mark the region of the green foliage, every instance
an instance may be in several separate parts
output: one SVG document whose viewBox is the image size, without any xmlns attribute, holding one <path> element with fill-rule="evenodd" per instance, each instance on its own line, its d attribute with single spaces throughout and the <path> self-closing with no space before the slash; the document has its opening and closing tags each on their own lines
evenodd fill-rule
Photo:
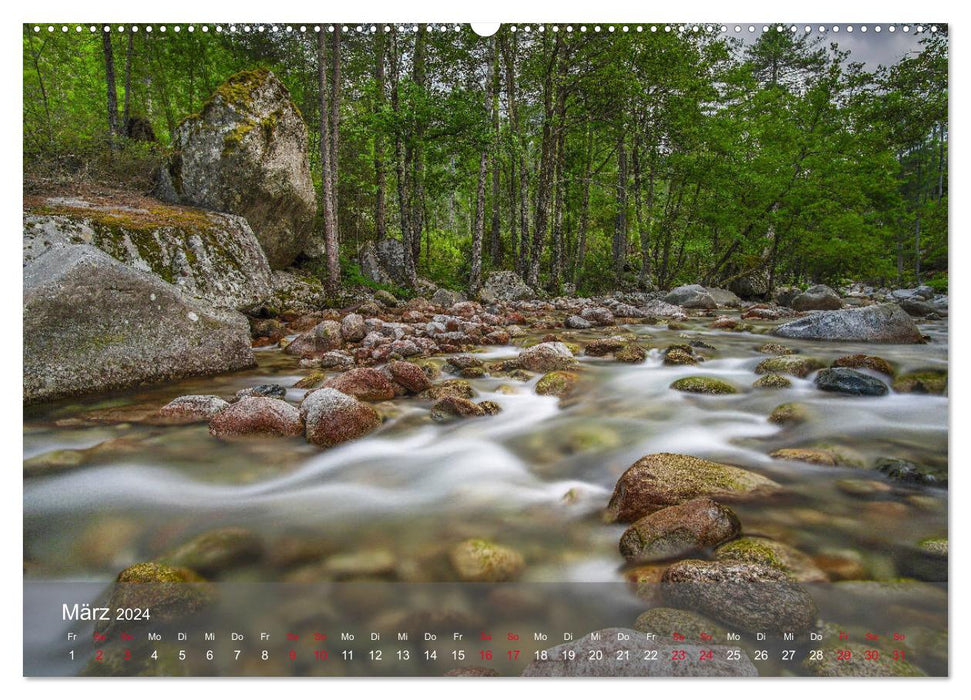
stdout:
<svg viewBox="0 0 971 700">
<path fill-rule="evenodd" d="M 492 210 L 499 211 L 500 268 L 525 270 L 530 256 L 523 243 L 522 209 L 530 238 L 535 235 L 541 182 L 552 182 L 539 254 L 540 285 L 573 282 L 582 295 L 652 283 L 666 288 L 686 281 L 725 285 L 754 274 L 766 274 L 775 285 L 860 280 L 889 284 L 931 283 L 946 290 L 948 258 L 948 43 L 946 27 L 913 43 L 911 51 L 890 67 L 867 71 L 846 52 L 803 33 L 766 31 L 750 46 L 716 32 L 513 33 L 505 26 L 498 35 L 499 57 L 473 32 L 429 31 L 423 24 L 421 32 L 342 32 L 337 196 L 344 281 L 369 286 L 351 258 L 364 242 L 376 238 L 377 160 L 382 157 L 387 235 L 402 236 L 402 212 L 419 221 L 417 273 L 453 290 L 468 284 L 481 154 L 487 153 L 486 238 L 490 235 Z M 151 122 L 158 145 L 108 139 L 104 56 L 99 32 L 35 33 L 27 25 L 23 38 L 23 145 L 27 175 L 100 180 L 146 190 L 179 121 L 201 112 L 215 93 L 230 102 L 247 99 L 248 78 L 269 69 L 282 80 L 308 124 L 312 179 L 321 183 L 317 35 L 311 32 L 136 33 L 129 49 L 128 34 L 111 33 L 119 107 L 123 104 L 126 68 L 130 68 L 129 111 Z M 385 42 L 384 91 L 379 91 L 375 62 L 377 41 Z M 492 107 L 486 101 L 487 74 L 498 68 Z M 392 74 L 391 47 L 397 47 L 397 84 Z M 492 171 L 499 169 L 498 192 L 492 193 Z M 491 269 L 487 240 L 482 269 Z"/>
</svg>

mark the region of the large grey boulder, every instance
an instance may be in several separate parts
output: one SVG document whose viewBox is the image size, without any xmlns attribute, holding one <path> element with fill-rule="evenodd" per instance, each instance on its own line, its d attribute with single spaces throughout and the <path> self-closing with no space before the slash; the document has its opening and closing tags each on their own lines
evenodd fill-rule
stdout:
<svg viewBox="0 0 971 700">
<path fill-rule="evenodd" d="M 832 289 L 825 285 L 815 285 L 794 297 L 789 305 L 794 309 L 798 311 L 827 310 L 836 310 L 842 308 L 843 304 L 838 294 Z"/>
<path fill-rule="evenodd" d="M 780 325 L 773 331 L 773 335 L 787 338 L 838 341 L 861 341 L 866 342 L 911 344 L 923 342 L 921 333 L 909 315 L 896 304 L 883 304 L 865 307 L 831 311 L 823 311 Z"/>
<path fill-rule="evenodd" d="M 213 307 L 183 294 L 179 289 L 146 272 L 129 267 L 91 245 L 58 245 L 37 256 L 24 269 L 23 321 L 24 403 L 34 403 L 87 393 L 124 388 L 148 382 L 158 382 L 196 375 L 206 375 L 249 367 L 255 364 L 247 322 L 241 314 Z"/>
<path fill-rule="evenodd" d="M 718 306 L 729 307 L 737 307 L 741 306 L 742 301 L 735 293 L 730 290 L 716 287 L 708 287 L 706 289 L 710 296 L 714 299 Z"/>
<path fill-rule="evenodd" d="M 386 238 L 376 243 L 369 241 L 362 246 L 358 254 L 358 258 L 361 270 L 365 277 L 378 284 L 404 286 L 409 283 L 405 272 L 404 249 L 402 242 L 398 239 Z"/>
<path fill-rule="evenodd" d="M 515 271 L 495 271 L 488 274 L 479 295 L 486 302 L 501 301 L 516 301 L 536 298 L 536 294 L 522 279 Z"/>
<path fill-rule="evenodd" d="M 684 308 L 690 308 L 713 309 L 717 308 L 717 303 L 705 287 L 696 284 L 678 286 L 669 292 L 663 299 L 667 303 L 680 306 Z"/>
<path fill-rule="evenodd" d="M 189 116 L 176 129 L 172 139 L 173 156 L 159 174 L 158 193 L 163 199 L 241 215 L 247 219 L 261 244 L 272 269 L 285 268 L 305 249 L 312 256 L 320 253 L 318 242 L 312 236 L 316 199 L 309 168 L 307 128 L 286 87 L 267 69 L 258 69 L 235 74 L 217 89 L 198 115 Z"/>
<path fill-rule="evenodd" d="M 130 267 L 154 274 L 190 295 L 198 297 L 215 306 L 241 308 L 261 301 L 271 290 L 270 268 L 262 248 L 246 219 L 240 216 L 156 203 L 150 208 L 111 206 L 74 199 L 51 198 L 45 201 L 44 213 L 25 212 L 23 220 L 23 261 L 26 266 L 52 246 L 68 244 L 90 244 Z"/>
</svg>

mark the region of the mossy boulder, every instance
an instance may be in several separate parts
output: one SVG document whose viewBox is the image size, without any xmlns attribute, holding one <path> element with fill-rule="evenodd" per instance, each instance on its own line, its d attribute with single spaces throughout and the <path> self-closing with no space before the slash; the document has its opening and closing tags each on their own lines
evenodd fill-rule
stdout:
<svg viewBox="0 0 971 700">
<path fill-rule="evenodd" d="M 645 456 L 629 467 L 617 481 L 605 514 L 607 522 L 632 522 L 652 512 L 703 496 L 723 501 L 741 500 L 770 494 L 781 488 L 776 482 L 748 470 L 687 455 L 660 453 Z"/>
<path fill-rule="evenodd" d="M 685 560 L 669 567 L 663 575 L 661 584 L 664 600 L 673 607 L 688 609 L 711 617 L 737 631 L 802 634 L 815 626 L 817 615 L 816 606 L 808 591 L 779 569 L 756 563 L 717 561 Z"/>
<path fill-rule="evenodd" d="M 495 582 L 510 581 L 519 577 L 525 568 L 525 562 L 521 554 L 513 549 L 482 539 L 468 539 L 451 548 L 448 556 L 454 570 L 460 580 L 470 582 Z"/>
<path fill-rule="evenodd" d="M 49 401 L 65 397 L 247 368 L 255 364 L 247 319 L 237 312 L 215 308 L 186 294 L 152 274 L 125 265 L 91 245 L 53 245 L 23 268 L 23 394 L 25 403 Z"/>
<path fill-rule="evenodd" d="M 910 372 L 900 375 L 893 383 L 894 392 L 945 395 L 948 388 L 948 371 L 939 369 L 925 369 Z"/>
<path fill-rule="evenodd" d="M 720 504 L 707 497 L 702 497 L 656 511 L 636 520 L 623 534 L 619 543 L 619 550 L 628 562 L 641 563 L 678 558 L 716 545 L 738 536 L 741 528 L 738 518 L 728 506 Z"/>
<path fill-rule="evenodd" d="M 757 351 L 763 354 L 779 356 L 796 354 L 797 350 L 785 345 L 777 343 L 765 343 L 757 348 Z"/>
<path fill-rule="evenodd" d="M 536 394 L 555 396 L 561 398 L 571 395 L 575 389 L 579 380 L 579 375 L 575 372 L 563 370 L 556 370 L 546 374 L 537 382 L 536 389 Z"/>
<path fill-rule="evenodd" d="M 733 385 L 725 381 L 713 377 L 701 376 L 693 376 L 679 379 L 673 382 L 669 387 L 675 390 L 688 393 L 715 395 L 725 395 L 738 393 L 738 389 Z"/>
<path fill-rule="evenodd" d="M 781 374 L 770 373 L 762 376 L 753 383 L 753 388 L 788 388 L 792 386 L 791 380 Z"/>
<path fill-rule="evenodd" d="M 829 581 L 828 576 L 816 566 L 811 557 L 798 550 L 783 543 L 764 537 L 745 536 L 723 544 L 715 550 L 715 558 L 719 561 L 731 561 L 757 563 L 778 569 L 789 575 L 793 580 L 805 583 Z"/>
<path fill-rule="evenodd" d="M 667 349 L 663 355 L 663 364 L 668 365 L 675 366 L 694 365 L 698 364 L 699 360 L 692 352 L 690 347 L 674 346 Z"/>
<path fill-rule="evenodd" d="M 139 624 L 151 624 L 155 625 L 187 619 L 197 614 L 213 601 L 213 590 L 199 574 L 186 568 L 170 566 L 159 562 L 144 562 L 130 566 L 119 573 L 109 595 L 109 606 L 112 611 L 118 608 L 150 608 L 151 618 L 141 623 L 129 621 L 122 622 L 113 620 L 97 621 L 95 632 L 110 634 L 120 625 L 130 627 Z"/>
<path fill-rule="evenodd" d="M 199 114 L 187 117 L 172 134 L 172 156 L 160 173 L 157 192 L 162 199 L 241 215 L 250 223 L 272 269 L 286 268 L 302 251 L 314 256 L 321 254 L 320 242 L 313 236 L 313 221 L 316 211 L 316 197 L 310 172 L 307 128 L 287 89 L 268 69 L 257 69 L 237 73 L 216 89 Z"/>
<path fill-rule="evenodd" d="M 78 199 L 48 198 L 40 205 L 25 209 L 23 220 L 23 260 L 26 265 L 52 246 L 90 244 L 129 267 L 151 273 L 190 296 L 197 297 L 214 306 L 240 309 L 263 300 L 271 292 L 271 273 L 264 251 L 246 219 L 240 216 L 166 204 L 148 198 L 133 205 L 126 201 L 87 201 Z"/>
<path fill-rule="evenodd" d="M 822 369 L 826 366 L 817 359 L 811 357 L 788 355 L 781 355 L 769 358 L 760 362 L 755 369 L 756 374 L 786 374 L 798 377 L 804 378 L 814 371 Z"/>
<path fill-rule="evenodd" d="M 584 351 L 588 356 L 601 357 L 616 353 L 624 347 L 626 343 L 625 339 L 618 337 L 611 337 L 607 338 L 602 338 L 591 341 L 585 345 Z"/>
</svg>

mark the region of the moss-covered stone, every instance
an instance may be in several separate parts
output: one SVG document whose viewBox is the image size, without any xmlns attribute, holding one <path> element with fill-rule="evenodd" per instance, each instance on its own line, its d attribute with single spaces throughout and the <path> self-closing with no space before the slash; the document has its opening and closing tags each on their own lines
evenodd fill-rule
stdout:
<svg viewBox="0 0 971 700">
<path fill-rule="evenodd" d="M 547 373 L 539 380 L 536 386 L 536 393 L 542 395 L 548 395 L 563 398 L 572 394 L 576 387 L 579 380 L 579 375 L 575 372 L 563 370 L 556 370 Z"/>
<path fill-rule="evenodd" d="M 664 354 L 663 364 L 675 366 L 694 365 L 698 364 L 699 360 L 692 353 L 690 348 L 679 347 L 675 346 L 667 349 Z"/>
<path fill-rule="evenodd" d="M 327 372 L 319 371 L 314 371 L 297 381 L 294 385 L 295 388 L 304 389 L 311 389 L 320 387 L 326 380 L 328 376 Z"/>
<path fill-rule="evenodd" d="M 773 373 L 778 374 L 787 374 L 801 378 L 804 378 L 814 371 L 824 368 L 824 364 L 815 358 L 789 355 L 781 355 L 765 359 L 754 368 L 757 374 Z"/>
<path fill-rule="evenodd" d="M 837 358 L 833 363 L 832 367 L 842 367 L 854 369 L 858 369 L 865 368 L 892 377 L 894 376 L 895 372 L 891 364 L 886 360 L 880 357 L 862 354 L 854 354 Z"/>
<path fill-rule="evenodd" d="M 791 380 L 784 376 L 779 374 L 770 373 L 762 376 L 753 383 L 753 388 L 788 388 L 792 386 Z"/>
<path fill-rule="evenodd" d="M 783 543 L 764 537 L 745 536 L 723 544 L 715 550 L 716 560 L 758 563 L 778 569 L 789 575 L 792 579 L 801 582 L 825 582 L 829 580 L 825 573 L 816 566 L 811 557 L 798 550 Z"/>
<path fill-rule="evenodd" d="M 614 357 L 617 361 L 632 364 L 637 364 L 645 361 L 647 357 L 647 353 L 645 349 L 634 343 L 629 343 L 615 353 Z"/>
<path fill-rule="evenodd" d="M 183 544 L 160 559 L 171 566 L 193 570 L 207 576 L 212 576 L 234 567 L 250 564 L 258 560 L 262 556 L 263 546 L 261 538 L 244 528 L 225 528 L 204 533 Z"/>
<path fill-rule="evenodd" d="M 770 453 L 770 458 L 783 460 L 796 461 L 825 466 L 837 466 L 837 460 L 834 454 L 828 450 L 807 448 L 783 448 Z"/>
<path fill-rule="evenodd" d="M 772 412 L 769 417 L 769 421 L 778 425 L 799 424 L 808 421 L 813 415 L 811 409 L 805 404 L 797 402 L 792 402 L 777 406 Z"/>
<path fill-rule="evenodd" d="M 438 383 L 428 388 L 422 395 L 433 400 L 438 400 L 447 396 L 452 396 L 465 399 L 471 399 L 476 395 L 475 391 L 469 382 L 464 379 L 449 379 Z"/>
<path fill-rule="evenodd" d="M 663 639 L 669 641 L 684 641 L 691 643 L 704 641 L 710 643 L 711 639 L 722 640 L 726 639 L 728 631 L 717 623 L 699 614 L 690 611 L 661 607 L 655 607 L 639 615 L 635 621 L 633 628 L 644 633 L 653 632 Z"/>
<path fill-rule="evenodd" d="M 948 374 L 947 370 L 927 369 L 906 373 L 900 376 L 892 383 L 894 391 L 905 393 L 913 393 L 943 395 L 947 393 L 948 383 Z"/>
<path fill-rule="evenodd" d="M 763 354 L 779 356 L 796 354 L 798 351 L 788 346 L 776 343 L 765 343 L 757 348 L 758 352 Z"/>
<path fill-rule="evenodd" d="M 670 388 L 678 391 L 690 393 L 716 395 L 725 395 L 738 393 L 738 389 L 731 384 L 717 378 L 701 376 L 693 376 L 679 379 L 671 384 Z"/>
<path fill-rule="evenodd" d="M 657 510 L 702 496 L 709 496 L 720 501 L 737 500 L 771 494 L 781 487 L 768 478 L 747 470 L 687 455 L 664 453 L 646 455 L 629 467 L 618 480 L 605 513 L 605 521 L 631 522 Z"/>
</svg>

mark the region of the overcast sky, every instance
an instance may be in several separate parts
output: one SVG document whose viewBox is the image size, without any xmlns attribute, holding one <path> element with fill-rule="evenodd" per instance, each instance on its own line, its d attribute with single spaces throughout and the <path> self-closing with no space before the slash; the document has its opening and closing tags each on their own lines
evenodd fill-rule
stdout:
<svg viewBox="0 0 971 700">
<path fill-rule="evenodd" d="M 833 24 L 826 24 L 827 29 L 824 39 L 826 45 L 835 42 L 839 44 L 840 48 L 851 52 L 849 61 L 865 63 L 867 70 L 873 70 L 879 65 L 891 65 L 909 52 L 919 50 L 919 40 L 929 32 L 929 25 L 896 25 L 896 31 L 892 32 L 888 31 L 889 25 L 883 24 L 880 32 L 873 31 L 876 25 L 867 25 L 867 32 L 861 32 L 861 25 L 854 24 L 852 32 L 846 32 L 847 24 L 840 24 L 838 33 L 832 31 Z M 747 44 L 752 43 L 760 35 L 765 24 L 752 22 L 727 25 L 729 36 L 739 36 Z M 812 24 L 812 35 L 819 36 L 819 24 Z M 806 24 L 796 24 L 798 31 L 803 32 Z M 919 33 L 915 30 L 919 26 L 925 26 L 925 33 Z M 903 32 L 902 26 L 910 26 L 910 32 Z M 742 31 L 737 34 L 734 30 L 735 26 L 740 26 Z M 755 32 L 748 32 L 749 26 L 755 26 Z"/>
</svg>

